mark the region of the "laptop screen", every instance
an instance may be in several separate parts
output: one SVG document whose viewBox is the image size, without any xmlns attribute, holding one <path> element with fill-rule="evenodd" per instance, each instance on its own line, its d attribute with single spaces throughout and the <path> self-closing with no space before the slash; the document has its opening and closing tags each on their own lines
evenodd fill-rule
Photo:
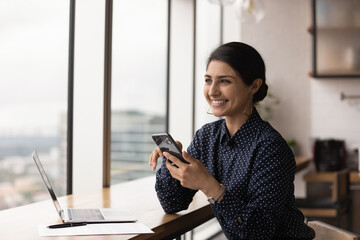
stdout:
<svg viewBox="0 0 360 240">
<path fill-rule="evenodd" d="M 50 193 L 51 197 L 60 217 L 61 217 L 61 208 L 56 196 L 52 187 L 45 171 L 43 167 L 36 151 L 34 151 L 32 155 L 36 165 L 43 180 L 49 193 Z"/>
</svg>

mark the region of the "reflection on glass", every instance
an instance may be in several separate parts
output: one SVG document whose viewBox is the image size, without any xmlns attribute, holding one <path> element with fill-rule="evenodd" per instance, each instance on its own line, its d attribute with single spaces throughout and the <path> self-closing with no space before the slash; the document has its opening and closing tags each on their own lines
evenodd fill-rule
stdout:
<svg viewBox="0 0 360 240">
<path fill-rule="evenodd" d="M 50 198 L 45 188 L 31 156 L 32 151 L 36 149 L 42 157 L 57 191 L 61 194 L 65 194 L 66 178 L 65 180 L 67 112 L 67 75 L 69 8 L 69 1 L 54 1 L 38 0 L 34 1 L 20 0 L 13 0 L 0 3 L 0 93 L 0 210 Z"/>
<path fill-rule="evenodd" d="M 166 100 L 167 43 L 167 0 L 155 1 L 142 0 L 138 1 L 120 0 L 114 1 L 113 12 L 112 93 L 111 106 L 112 104 L 111 128 L 111 184 L 143 177 L 153 173 L 147 163 L 151 152 L 156 147 L 151 138 L 152 133 L 165 132 Z"/>
</svg>

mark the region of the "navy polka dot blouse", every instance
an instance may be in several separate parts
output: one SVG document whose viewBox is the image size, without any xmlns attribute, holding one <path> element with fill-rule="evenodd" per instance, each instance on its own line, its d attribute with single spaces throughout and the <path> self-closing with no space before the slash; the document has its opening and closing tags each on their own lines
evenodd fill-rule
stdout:
<svg viewBox="0 0 360 240">
<path fill-rule="evenodd" d="M 225 120 L 220 120 L 204 125 L 196 134 L 187 151 L 195 158 L 201 161 L 206 167 L 211 175 L 226 187 L 226 192 L 220 203 L 211 204 L 214 214 L 228 239 L 313 239 L 315 235 L 314 231 L 304 223 L 304 218 L 302 214 L 294 205 L 294 177 L 296 165 L 293 154 L 280 134 L 268 123 L 262 120 L 254 107 L 253 114 L 231 138 L 226 127 Z M 156 189 L 159 200 L 166 213 L 174 213 L 188 208 L 196 191 L 182 187 L 179 181 L 172 178 L 164 161 L 156 176 Z"/>
</svg>

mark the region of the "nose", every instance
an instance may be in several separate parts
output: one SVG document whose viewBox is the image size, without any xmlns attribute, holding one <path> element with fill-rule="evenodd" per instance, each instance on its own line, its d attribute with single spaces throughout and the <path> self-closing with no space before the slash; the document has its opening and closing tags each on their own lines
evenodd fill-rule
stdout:
<svg viewBox="0 0 360 240">
<path fill-rule="evenodd" d="M 219 87 L 216 83 L 212 83 L 209 89 L 208 95 L 209 94 L 211 96 L 215 96 L 219 94 Z"/>
</svg>

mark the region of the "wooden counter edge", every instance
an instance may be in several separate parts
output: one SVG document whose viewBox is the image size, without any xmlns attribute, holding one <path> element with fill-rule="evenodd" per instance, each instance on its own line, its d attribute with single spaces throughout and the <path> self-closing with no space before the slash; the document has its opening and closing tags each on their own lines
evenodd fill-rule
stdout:
<svg viewBox="0 0 360 240">
<path fill-rule="evenodd" d="M 210 205 L 207 205 L 200 208 L 195 211 L 188 214 L 182 215 L 166 223 L 152 229 L 156 233 L 152 236 L 151 234 L 139 235 L 136 236 L 130 239 L 134 240 L 146 240 L 169 239 L 173 239 L 189 231 L 214 218 L 214 216 Z"/>
</svg>

